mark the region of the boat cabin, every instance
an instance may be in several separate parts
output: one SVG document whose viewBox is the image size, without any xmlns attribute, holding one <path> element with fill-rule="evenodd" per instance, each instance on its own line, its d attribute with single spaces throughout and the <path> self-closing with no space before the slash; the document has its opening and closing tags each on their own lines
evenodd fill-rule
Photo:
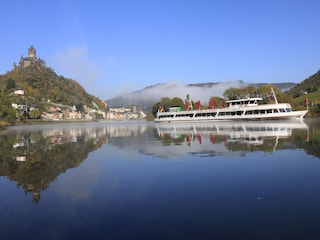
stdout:
<svg viewBox="0 0 320 240">
<path fill-rule="evenodd" d="M 226 101 L 226 102 L 229 106 L 230 107 L 238 107 L 246 105 L 247 106 L 257 106 L 260 100 L 261 102 L 262 100 L 262 98 L 250 98 L 246 99 L 230 100 Z"/>
</svg>

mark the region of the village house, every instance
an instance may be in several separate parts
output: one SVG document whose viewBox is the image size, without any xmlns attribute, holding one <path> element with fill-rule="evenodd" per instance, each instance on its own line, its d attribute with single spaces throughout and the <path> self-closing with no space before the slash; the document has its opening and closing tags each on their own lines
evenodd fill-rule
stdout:
<svg viewBox="0 0 320 240">
<path fill-rule="evenodd" d="M 145 114 L 141 111 L 138 112 L 137 109 L 136 105 L 134 104 L 132 109 L 128 108 L 121 107 L 119 108 L 109 108 L 109 110 L 106 115 L 106 119 L 115 120 L 134 120 L 143 119 L 145 118 Z"/>
</svg>

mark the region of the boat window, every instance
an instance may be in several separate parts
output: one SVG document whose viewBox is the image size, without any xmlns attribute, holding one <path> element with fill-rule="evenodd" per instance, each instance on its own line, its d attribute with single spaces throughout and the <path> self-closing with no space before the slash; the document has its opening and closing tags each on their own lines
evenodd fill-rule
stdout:
<svg viewBox="0 0 320 240">
<path fill-rule="evenodd" d="M 292 110 L 289 108 L 286 109 L 287 112 L 291 112 Z"/>
<path fill-rule="evenodd" d="M 267 112 L 268 113 L 272 113 L 273 112 L 272 109 L 268 109 Z"/>
<path fill-rule="evenodd" d="M 175 115 L 162 115 L 160 116 L 158 117 L 160 118 L 171 118 Z"/>
<path fill-rule="evenodd" d="M 260 114 L 265 114 L 265 110 L 260 110 Z"/>
<path fill-rule="evenodd" d="M 280 109 L 280 112 L 285 112 L 285 109 Z"/>
<path fill-rule="evenodd" d="M 202 117 L 204 115 L 202 113 L 198 113 L 194 116 L 197 117 Z"/>
<path fill-rule="evenodd" d="M 254 114 L 259 114 L 259 110 L 254 110 Z"/>
</svg>

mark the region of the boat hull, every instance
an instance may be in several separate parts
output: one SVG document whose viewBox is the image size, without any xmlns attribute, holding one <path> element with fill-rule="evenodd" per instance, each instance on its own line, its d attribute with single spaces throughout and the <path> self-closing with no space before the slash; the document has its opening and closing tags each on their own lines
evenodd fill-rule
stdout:
<svg viewBox="0 0 320 240">
<path fill-rule="evenodd" d="M 284 112 L 257 114 L 237 115 L 230 111 L 230 115 L 226 115 L 222 116 L 217 114 L 217 112 L 213 112 L 215 116 L 210 116 L 210 110 L 199 110 L 197 111 L 184 111 L 172 113 L 165 112 L 163 113 L 158 113 L 154 121 L 157 122 L 200 122 L 223 121 L 227 121 L 250 120 L 275 120 L 280 119 L 278 120 L 289 119 L 301 119 L 307 114 L 307 110 Z"/>
</svg>

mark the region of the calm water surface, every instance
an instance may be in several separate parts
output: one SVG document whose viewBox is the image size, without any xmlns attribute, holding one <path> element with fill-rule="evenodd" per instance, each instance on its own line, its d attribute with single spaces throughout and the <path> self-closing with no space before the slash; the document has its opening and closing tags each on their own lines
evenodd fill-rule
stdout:
<svg viewBox="0 0 320 240">
<path fill-rule="evenodd" d="M 307 119 L 303 122 L 263 122 L 199 124 L 160 124 L 131 122 L 117 123 L 113 122 L 14 127 L 0 132 L 0 239 L 246 239 L 320 239 L 320 119 Z"/>
</svg>

